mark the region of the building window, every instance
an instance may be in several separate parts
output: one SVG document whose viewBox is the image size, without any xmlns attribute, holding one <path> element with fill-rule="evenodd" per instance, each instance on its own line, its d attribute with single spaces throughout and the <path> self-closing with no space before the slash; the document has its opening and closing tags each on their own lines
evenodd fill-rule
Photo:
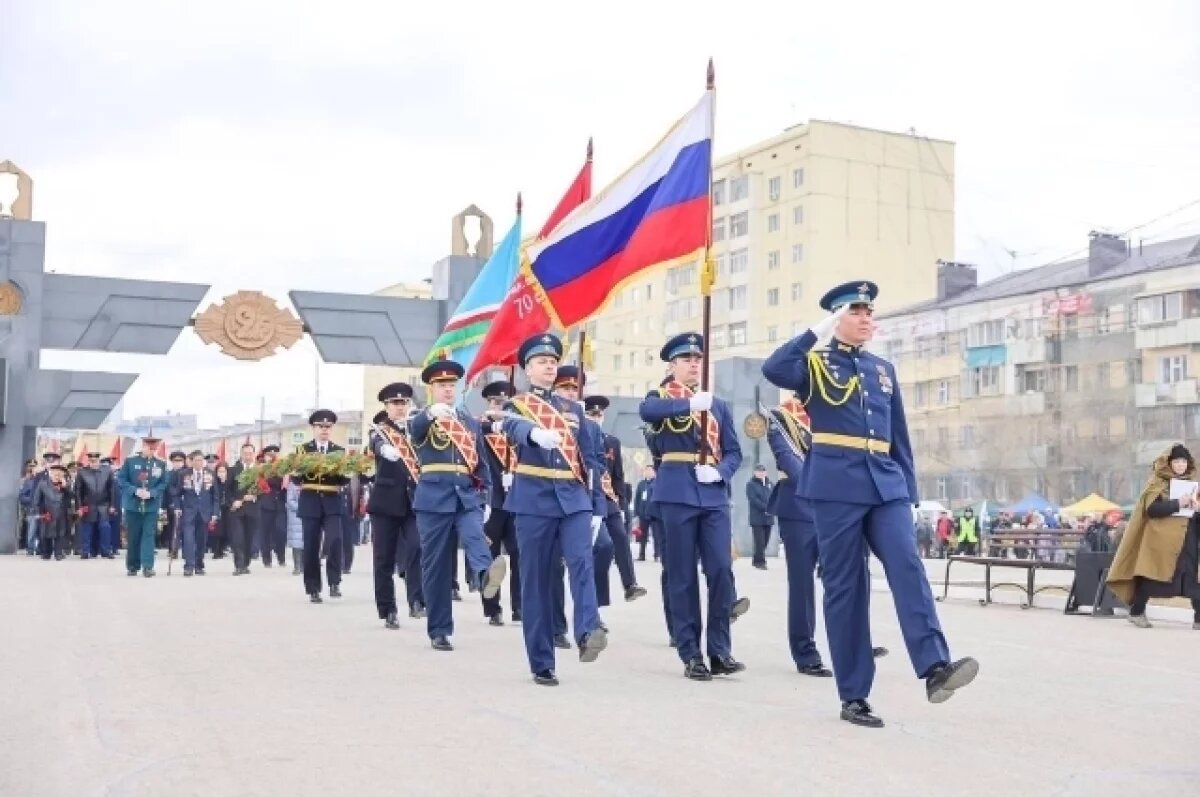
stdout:
<svg viewBox="0 0 1200 797">
<path fill-rule="evenodd" d="M 779 217 L 779 213 L 773 213 L 768 216 L 767 225 L 767 232 L 770 233 L 777 232 L 780 226 Z"/>
<path fill-rule="evenodd" d="M 712 328 L 712 345 L 714 349 L 717 349 L 726 347 L 728 338 L 728 327 L 724 326 L 720 326 Z"/>
<path fill-rule="evenodd" d="M 968 329 L 967 347 L 972 348 L 997 345 L 1004 343 L 1004 319 L 998 319 L 972 324 Z"/>
<path fill-rule="evenodd" d="M 948 490 L 949 482 L 948 477 L 938 477 L 935 484 L 938 500 L 943 501 L 949 500 Z"/>
<path fill-rule="evenodd" d="M 1159 382 L 1167 384 L 1174 383 L 1183 381 L 1187 379 L 1187 357 L 1183 355 L 1175 355 L 1177 356 L 1164 357 L 1160 359 L 1160 377 Z"/>
<path fill-rule="evenodd" d="M 1035 392 L 1040 393 L 1045 391 L 1046 385 L 1046 374 L 1044 370 L 1024 370 L 1018 377 L 1018 383 L 1019 387 L 1022 392 Z"/>
<path fill-rule="evenodd" d="M 768 193 L 770 201 L 775 201 L 780 198 L 781 190 L 781 178 L 778 176 L 769 178 L 768 183 Z"/>
<path fill-rule="evenodd" d="M 748 196 L 748 176 L 744 175 L 730 180 L 730 201 L 731 203 L 746 199 Z"/>
<path fill-rule="evenodd" d="M 795 243 L 792 248 L 792 263 L 800 263 L 803 259 L 803 243 Z"/>
<path fill-rule="evenodd" d="M 802 283 L 796 282 L 791 284 L 791 298 L 792 302 L 797 302 L 801 299 L 802 291 Z"/>
<path fill-rule="evenodd" d="M 951 398 L 950 393 L 950 381 L 946 379 L 941 379 L 938 384 L 938 396 L 937 401 L 939 405 L 945 405 L 949 403 Z"/>
<path fill-rule="evenodd" d="M 919 382 L 914 384 L 914 406 L 919 408 L 925 406 L 928 402 L 928 385 L 924 382 Z"/>
<path fill-rule="evenodd" d="M 718 279 L 726 275 L 726 265 L 727 263 L 725 254 L 720 254 L 716 256 L 714 265 L 715 269 L 715 273 Z"/>
<path fill-rule="evenodd" d="M 767 253 L 767 265 L 769 270 L 774 270 L 778 268 L 780 263 L 779 252 L 778 250 L 773 250 Z"/>
<path fill-rule="evenodd" d="M 622 358 L 619 354 L 613 356 L 613 366 L 614 372 L 618 372 L 621 370 L 622 362 Z"/>
<path fill-rule="evenodd" d="M 743 212 L 729 216 L 729 236 L 731 239 L 740 237 L 748 234 L 748 212 Z"/>
<path fill-rule="evenodd" d="M 805 323 L 798 321 L 793 321 L 791 329 L 791 333 L 792 337 L 800 336 L 806 329 Z"/>
<path fill-rule="evenodd" d="M 944 333 L 937 336 L 937 342 L 936 349 L 938 357 L 948 354 L 948 335 Z"/>
<path fill-rule="evenodd" d="M 804 221 L 804 210 L 803 206 L 797 206 L 793 208 L 793 225 L 802 225 Z"/>
<path fill-rule="evenodd" d="M 792 171 L 793 186 L 794 190 L 803 187 L 804 183 L 804 168 L 797 168 Z"/>
<path fill-rule="evenodd" d="M 724 241 L 726 236 L 726 217 L 722 217 L 718 219 L 714 219 L 713 224 L 712 238 L 713 242 L 717 242 Z"/>
<path fill-rule="evenodd" d="M 1158 296 L 1141 298 L 1137 300 L 1137 318 L 1139 324 L 1154 323 L 1177 320 L 1182 317 L 1182 293 L 1177 292 Z"/>
<path fill-rule="evenodd" d="M 747 326 L 746 322 L 741 322 L 729 325 L 729 344 L 732 346 L 741 346 L 746 344 L 747 336 Z"/>
<path fill-rule="evenodd" d="M 950 443 L 950 431 L 948 427 L 942 426 L 937 429 L 937 446 L 944 449 L 948 447 Z"/>
<path fill-rule="evenodd" d="M 1064 368 L 1064 391 L 1079 391 L 1079 371 L 1078 366 L 1071 365 Z"/>
<path fill-rule="evenodd" d="M 714 182 L 712 186 L 712 201 L 714 206 L 718 206 L 724 203 L 726 190 L 726 180 L 720 180 Z"/>
<path fill-rule="evenodd" d="M 1096 379 L 1098 388 L 1102 390 L 1108 389 L 1110 385 L 1110 367 L 1108 363 L 1102 363 L 1097 366 Z"/>
<path fill-rule="evenodd" d="M 779 288 L 772 288 L 767 291 L 767 302 L 768 306 L 777 306 L 779 303 Z"/>
<path fill-rule="evenodd" d="M 681 287 L 691 284 L 696 281 L 697 271 L 697 267 L 694 263 L 686 266 L 679 266 L 668 269 L 667 274 L 666 288 L 669 293 L 676 293 Z"/>
<path fill-rule="evenodd" d="M 628 354 L 629 367 L 632 369 L 637 367 L 637 355 L 636 351 L 630 351 Z"/>
<path fill-rule="evenodd" d="M 747 286 L 742 285 L 733 287 L 729 291 L 729 302 L 728 306 L 730 310 L 744 310 L 747 306 Z"/>
<path fill-rule="evenodd" d="M 1031 318 L 1023 320 L 1023 336 L 1027 339 L 1035 339 L 1043 336 L 1042 318 Z"/>
<path fill-rule="evenodd" d="M 997 395 L 1000 391 L 1000 366 L 985 366 L 969 369 L 967 373 L 966 386 L 968 395 L 973 396 Z"/>
<path fill-rule="evenodd" d="M 651 349 L 646 349 L 644 357 L 646 366 L 652 366 L 655 361 L 655 352 Z"/>
<path fill-rule="evenodd" d="M 652 300 L 653 296 L 653 284 L 649 284 L 644 287 L 646 287 L 646 299 L 648 302 Z"/>
<path fill-rule="evenodd" d="M 767 327 L 767 338 L 768 342 L 776 342 L 778 338 L 778 327 L 773 325 Z"/>
<path fill-rule="evenodd" d="M 347 438 L 347 446 L 361 446 L 363 441 L 359 433 L 349 432 Z"/>
<path fill-rule="evenodd" d="M 734 275 L 744 273 L 748 270 L 748 263 L 749 257 L 747 248 L 743 248 L 729 252 L 729 274 Z"/>
<path fill-rule="evenodd" d="M 970 425 L 965 425 L 960 428 L 961 442 L 961 447 L 965 449 L 972 449 L 975 445 L 975 440 L 974 427 Z"/>
</svg>

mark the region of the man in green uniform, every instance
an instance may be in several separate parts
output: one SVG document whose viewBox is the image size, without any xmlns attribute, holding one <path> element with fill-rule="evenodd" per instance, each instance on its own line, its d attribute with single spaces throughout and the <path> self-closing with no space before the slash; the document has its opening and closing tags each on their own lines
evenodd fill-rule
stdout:
<svg viewBox="0 0 1200 797">
<path fill-rule="evenodd" d="M 122 508 L 128 534 L 128 541 L 126 562 L 129 576 L 135 576 L 140 568 L 145 577 L 154 577 L 155 536 L 159 511 L 169 478 L 166 462 L 154 456 L 160 439 L 150 435 L 142 439 L 142 452 L 127 459 L 117 473 Z"/>
</svg>

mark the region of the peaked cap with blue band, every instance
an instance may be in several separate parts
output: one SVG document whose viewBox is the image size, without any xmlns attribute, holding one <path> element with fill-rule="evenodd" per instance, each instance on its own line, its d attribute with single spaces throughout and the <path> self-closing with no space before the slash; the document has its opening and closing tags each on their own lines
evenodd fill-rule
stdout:
<svg viewBox="0 0 1200 797">
<path fill-rule="evenodd" d="M 820 307 L 826 311 L 833 312 L 845 305 L 852 305 L 859 304 L 872 305 L 879 292 L 878 285 L 869 281 L 844 283 L 829 290 L 820 300 Z"/>
<path fill-rule="evenodd" d="M 677 335 L 669 339 L 660 351 L 660 358 L 666 362 L 670 362 L 679 356 L 704 354 L 704 337 L 698 333 L 690 332 Z"/>
<path fill-rule="evenodd" d="M 518 359 L 522 367 L 526 366 L 529 360 L 536 356 L 549 355 L 561 360 L 563 353 L 563 343 L 557 336 L 549 333 L 542 333 L 526 340 L 521 346 L 518 353 Z"/>
</svg>

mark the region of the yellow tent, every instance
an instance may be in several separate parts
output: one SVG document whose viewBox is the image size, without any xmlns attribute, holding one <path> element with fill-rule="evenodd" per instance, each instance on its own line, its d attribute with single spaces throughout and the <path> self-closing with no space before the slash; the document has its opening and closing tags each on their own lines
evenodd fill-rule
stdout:
<svg viewBox="0 0 1200 797">
<path fill-rule="evenodd" d="M 1093 493 L 1074 504 L 1063 508 L 1062 513 L 1075 516 L 1106 512 L 1112 510 L 1120 510 L 1120 506 L 1110 501 L 1095 493 Z"/>
</svg>

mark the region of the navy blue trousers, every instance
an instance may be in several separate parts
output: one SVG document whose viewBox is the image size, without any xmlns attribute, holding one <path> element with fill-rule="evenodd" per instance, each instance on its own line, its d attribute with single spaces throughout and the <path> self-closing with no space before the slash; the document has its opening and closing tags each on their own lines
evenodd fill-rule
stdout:
<svg viewBox="0 0 1200 797">
<path fill-rule="evenodd" d="M 814 640 L 815 622 L 815 573 L 818 557 L 818 549 L 815 525 L 809 521 L 779 518 L 780 536 L 784 545 L 788 584 L 787 628 L 790 653 L 798 668 L 823 664 L 821 657 Z"/>
<path fill-rule="evenodd" d="M 870 590 L 869 578 L 863 578 L 868 547 L 882 564 L 892 593 L 899 624 L 915 672 L 919 678 L 935 665 L 951 661 L 949 651 L 940 627 L 930 586 L 912 534 L 912 512 L 908 501 L 896 501 L 874 505 L 813 500 L 812 505 L 815 519 L 824 591 L 824 615 L 832 662 L 840 697 L 844 701 L 868 698 L 876 671 L 870 632 L 869 602 Z"/>
<path fill-rule="evenodd" d="M 733 584 L 731 564 L 731 521 L 728 507 L 704 508 L 660 502 L 667 541 L 664 563 L 670 620 L 669 629 L 677 642 L 677 653 L 685 664 L 700 654 L 700 636 L 703 626 L 700 607 L 698 576 L 696 564 L 698 556 L 707 581 L 708 605 L 707 653 L 711 656 L 731 656 L 730 614 L 735 592 Z"/>
<path fill-rule="evenodd" d="M 516 514 L 522 588 L 522 629 L 531 673 L 555 669 L 555 651 L 552 638 L 556 632 L 555 609 L 555 582 L 562 590 L 561 560 L 565 560 L 570 579 L 574 613 L 573 627 L 577 643 L 597 628 L 600 622 L 596 598 L 590 527 L 592 516 L 590 512 L 578 512 L 562 518 Z M 565 618 L 561 633 L 565 633 Z"/>
<path fill-rule="evenodd" d="M 623 589 L 632 588 L 637 583 L 629 537 L 620 511 L 608 515 L 600 530 L 595 544 L 593 548 L 598 601 L 600 606 L 610 606 L 610 589 L 611 567 L 615 560 Z"/>
<path fill-rule="evenodd" d="M 430 638 L 452 635 L 454 630 L 452 610 L 452 584 L 454 575 L 456 551 L 455 536 L 461 541 L 470 571 L 465 575 L 473 584 L 492 563 L 491 554 L 483 533 L 483 512 L 481 508 L 461 509 L 452 513 L 417 512 L 416 517 L 421 549 L 421 567 L 422 589 L 427 611 L 427 632 Z"/>
</svg>

